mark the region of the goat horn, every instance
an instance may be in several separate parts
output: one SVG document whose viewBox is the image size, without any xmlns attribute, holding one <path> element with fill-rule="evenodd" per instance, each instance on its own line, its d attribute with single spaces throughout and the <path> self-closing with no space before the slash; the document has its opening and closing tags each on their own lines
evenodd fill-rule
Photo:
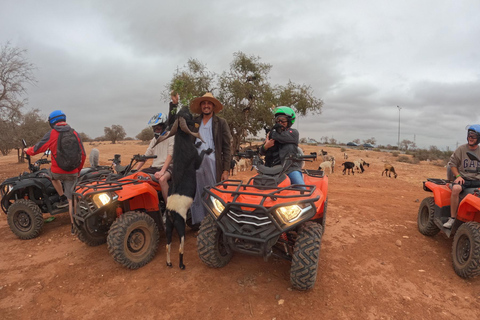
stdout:
<svg viewBox="0 0 480 320">
<path fill-rule="evenodd" d="M 154 147 L 161 142 L 172 136 L 176 134 L 178 127 L 178 119 L 176 119 L 171 129 L 166 135 L 158 137 L 153 147 Z"/>
<path fill-rule="evenodd" d="M 185 120 L 184 118 L 180 118 L 180 126 L 181 130 L 188 134 L 189 134 L 195 137 L 196 138 L 200 139 L 204 144 L 205 142 L 202 138 L 200 134 L 198 133 L 191 132 L 187 125 Z"/>
</svg>

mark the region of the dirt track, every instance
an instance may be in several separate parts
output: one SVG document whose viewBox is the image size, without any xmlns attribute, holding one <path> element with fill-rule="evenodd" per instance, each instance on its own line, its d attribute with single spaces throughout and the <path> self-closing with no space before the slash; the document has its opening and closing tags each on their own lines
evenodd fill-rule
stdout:
<svg viewBox="0 0 480 320">
<path fill-rule="evenodd" d="M 371 164 L 364 174 L 342 175 L 339 166 L 344 157 L 339 148 L 323 148 L 338 159 L 335 173 L 329 175 L 329 200 L 326 231 L 323 236 L 319 272 L 315 288 L 307 292 L 299 292 L 291 289 L 289 283 L 289 265 L 286 261 L 274 259 L 264 262 L 261 258 L 236 254 L 228 265 L 221 269 L 210 269 L 201 262 L 196 253 L 196 240 L 194 231 L 187 232 L 185 260 L 186 270 L 166 267 L 163 233 L 158 254 L 151 263 L 136 271 L 128 270 L 115 263 L 108 253 L 106 245 L 89 247 L 70 235 L 69 217 L 65 215 L 57 216 L 53 222 L 46 223 L 42 234 L 37 239 L 22 241 L 15 237 L 8 227 L 6 215 L 0 216 L 0 319 L 279 319 L 480 319 L 480 278 L 465 280 L 456 276 L 451 264 L 451 240 L 440 234 L 430 239 L 418 233 L 416 222 L 417 212 L 421 200 L 430 195 L 422 190 L 422 181 L 429 177 L 445 177 L 445 168 L 425 163 L 415 165 L 396 162 L 390 153 L 368 151 L 348 150 L 349 160 L 361 157 Z M 100 151 L 102 164 L 115 153 L 121 153 L 124 162 L 133 154 L 144 152 L 146 146 L 133 143 L 112 144 L 104 143 L 96 146 Z M 16 154 L 0 158 L 0 181 L 24 171 L 27 165 L 16 163 Z M 381 177 L 384 161 L 388 161 L 396 167 L 398 179 Z M 304 147 L 306 152 L 319 151 L 320 147 Z M 247 178 L 252 172 L 240 172 L 236 177 Z M 318 167 L 318 162 L 306 164 L 311 168 Z M 173 263 L 178 264 L 178 258 L 173 255 Z M 88 152 L 94 146 L 85 144 Z"/>
</svg>

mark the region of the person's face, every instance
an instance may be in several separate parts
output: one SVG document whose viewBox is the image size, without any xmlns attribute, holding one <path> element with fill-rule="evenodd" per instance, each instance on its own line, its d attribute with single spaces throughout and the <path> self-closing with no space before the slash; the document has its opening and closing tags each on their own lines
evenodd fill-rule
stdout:
<svg viewBox="0 0 480 320">
<path fill-rule="evenodd" d="M 469 132 L 467 136 L 468 144 L 468 145 L 472 146 L 476 146 L 475 145 L 477 141 L 477 137 L 478 138 L 476 133 L 474 132 Z"/>
<path fill-rule="evenodd" d="M 164 126 L 162 125 L 155 125 L 157 126 L 153 126 L 154 133 L 162 133 L 164 130 Z"/>
<path fill-rule="evenodd" d="M 275 118 L 275 122 L 281 124 L 283 128 L 286 128 L 288 124 L 288 121 L 286 116 L 284 116 L 280 115 Z"/>
<path fill-rule="evenodd" d="M 200 105 L 202 113 L 202 114 L 206 115 L 210 115 L 213 111 L 214 105 L 211 101 L 205 100 L 201 102 Z"/>
</svg>

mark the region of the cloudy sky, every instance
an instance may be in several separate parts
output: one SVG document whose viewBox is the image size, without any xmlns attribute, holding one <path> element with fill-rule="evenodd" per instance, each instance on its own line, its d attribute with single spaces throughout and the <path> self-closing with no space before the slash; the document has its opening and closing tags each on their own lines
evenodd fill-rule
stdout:
<svg viewBox="0 0 480 320">
<path fill-rule="evenodd" d="M 466 141 L 466 125 L 480 122 L 479 106 L 480 100 L 480 0 L 455 1 L 429 0 L 354 1 L 338 0 L 285 1 L 281 0 L 140 1 L 104 1 L 2 0 L 0 42 L 28 50 L 26 58 L 36 66 L 37 85 L 28 87 L 29 104 L 26 109 L 37 108 L 47 117 L 52 110 L 61 109 L 67 114 L 67 120 L 77 131 L 86 133 L 92 138 L 103 135 L 103 127 L 120 124 L 132 138 L 139 133 L 153 114 L 167 110 L 167 103 L 161 95 L 176 69 L 184 66 L 191 57 L 205 64 L 209 70 L 218 73 L 227 70 L 235 52 L 261 57 L 261 62 L 272 64 L 271 83 L 284 85 L 290 80 L 296 83 L 310 85 L 316 96 L 324 101 L 323 114 L 300 118 L 296 125 L 302 137 L 319 138 L 326 135 L 345 143 L 357 138 L 363 140 L 374 137 L 380 145 L 397 145 L 400 115 L 400 140 L 407 139 L 424 148 L 434 145 L 443 150 L 452 149 Z"/>
</svg>

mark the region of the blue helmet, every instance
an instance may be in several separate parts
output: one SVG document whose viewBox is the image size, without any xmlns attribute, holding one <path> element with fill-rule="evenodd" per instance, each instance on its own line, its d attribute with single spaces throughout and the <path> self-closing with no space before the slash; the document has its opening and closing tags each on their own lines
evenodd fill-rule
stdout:
<svg viewBox="0 0 480 320">
<path fill-rule="evenodd" d="M 165 124 L 167 121 L 167 117 L 165 114 L 159 113 L 151 117 L 151 118 L 148 122 L 148 126 L 153 127 L 157 125 L 165 125 Z"/>
<path fill-rule="evenodd" d="M 56 110 L 52 112 L 51 113 L 49 116 L 48 121 L 51 127 L 53 128 L 54 124 L 61 121 L 66 121 L 66 115 L 60 110 Z"/>
<path fill-rule="evenodd" d="M 476 124 L 468 126 L 467 135 L 467 142 L 468 140 L 468 136 L 470 132 L 472 132 L 476 133 L 477 139 L 475 145 L 478 145 L 480 142 L 480 126 L 479 124 Z"/>
</svg>

